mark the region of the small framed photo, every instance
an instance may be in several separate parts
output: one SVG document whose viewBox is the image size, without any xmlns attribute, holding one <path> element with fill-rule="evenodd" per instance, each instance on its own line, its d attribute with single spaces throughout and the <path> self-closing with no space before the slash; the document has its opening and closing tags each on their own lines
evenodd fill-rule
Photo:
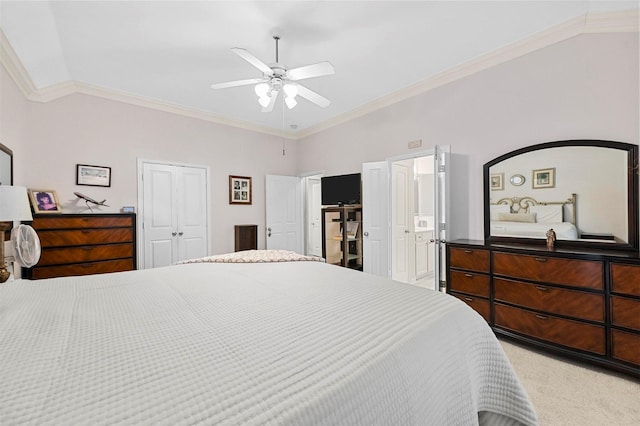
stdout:
<svg viewBox="0 0 640 426">
<path fill-rule="evenodd" d="M 57 195 L 55 191 L 46 189 L 45 190 L 39 189 L 29 189 L 28 191 L 30 200 L 35 213 L 62 213 L 61 208 L 59 204 Z"/>
<path fill-rule="evenodd" d="M 545 188 L 555 188 L 555 168 L 548 168 L 546 169 L 540 169 L 532 171 L 532 189 Z"/>
<path fill-rule="evenodd" d="M 87 165 L 81 164 L 77 164 L 76 169 L 76 185 L 111 187 L 111 168 L 109 167 Z"/>
<path fill-rule="evenodd" d="M 504 190 L 504 173 L 494 173 L 490 175 L 490 187 L 492 191 L 497 190 Z"/>
<path fill-rule="evenodd" d="M 252 177 L 234 176 L 229 176 L 229 204 L 245 204 L 252 205 Z"/>
</svg>

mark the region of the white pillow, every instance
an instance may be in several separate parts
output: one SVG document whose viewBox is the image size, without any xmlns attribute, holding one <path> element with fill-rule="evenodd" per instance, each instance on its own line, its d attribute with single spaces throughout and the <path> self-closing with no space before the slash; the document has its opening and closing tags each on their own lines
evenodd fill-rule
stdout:
<svg viewBox="0 0 640 426">
<path fill-rule="evenodd" d="M 529 207 L 529 213 L 535 213 L 537 218 L 537 223 L 559 223 L 563 222 L 563 205 L 533 205 Z"/>
<path fill-rule="evenodd" d="M 495 221 L 499 220 L 499 214 L 502 213 L 510 213 L 510 206 L 506 204 L 498 204 L 496 205 L 490 205 L 490 219 L 491 221 Z"/>
<path fill-rule="evenodd" d="M 517 222 L 530 223 L 536 223 L 536 214 L 518 213 L 500 213 L 497 218 L 501 221 Z"/>
</svg>

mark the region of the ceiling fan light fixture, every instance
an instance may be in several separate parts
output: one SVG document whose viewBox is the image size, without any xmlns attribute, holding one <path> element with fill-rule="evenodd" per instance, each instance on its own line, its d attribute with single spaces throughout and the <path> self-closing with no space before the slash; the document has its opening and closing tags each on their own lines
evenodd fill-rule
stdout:
<svg viewBox="0 0 640 426">
<path fill-rule="evenodd" d="M 287 95 L 289 96 L 286 96 L 285 101 L 286 104 L 289 109 L 293 109 L 297 104 L 295 97 L 291 96 Z"/>
<path fill-rule="evenodd" d="M 284 85 L 283 89 L 287 96 L 293 98 L 297 97 L 298 92 L 298 88 L 296 84 L 295 84 L 288 83 Z"/>
<path fill-rule="evenodd" d="M 258 101 L 260 105 L 264 108 L 266 108 L 269 104 L 271 99 L 269 95 L 265 94 L 264 96 L 260 96 L 259 100 Z"/>
<path fill-rule="evenodd" d="M 255 92 L 257 96 L 261 98 L 267 96 L 268 93 L 270 88 L 268 83 L 264 82 L 263 82 L 258 84 L 255 87 Z"/>
</svg>

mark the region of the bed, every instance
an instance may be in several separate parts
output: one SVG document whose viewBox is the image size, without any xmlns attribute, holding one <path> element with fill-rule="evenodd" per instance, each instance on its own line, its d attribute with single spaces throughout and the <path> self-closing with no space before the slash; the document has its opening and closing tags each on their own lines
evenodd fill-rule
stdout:
<svg viewBox="0 0 640 426">
<path fill-rule="evenodd" d="M 537 425 L 536 414 L 493 332 L 477 313 L 452 296 L 308 259 L 286 261 L 268 260 L 246 263 L 229 256 L 146 270 L 35 281 L 15 280 L 0 286 L 0 382 L 3 388 L 0 415 L 1 425 L 86 425 L 91 424 L 158 425 Z"/>
<path fill-rule="evenodd" d="M 533 238 L 546 238 L 546 233 L 550 228 L 554 230 L 557 239 L 570 240 L 575 240 L 579 238 L 576 222 L 576 194 L 572 194 L 568 199 L 560 201 L 550 201 L 542 202 L 528 196 L 522 197 L 505 197 L 490 205 L 490 231 L 492 236 L 499 236 Z"/>
</svg>

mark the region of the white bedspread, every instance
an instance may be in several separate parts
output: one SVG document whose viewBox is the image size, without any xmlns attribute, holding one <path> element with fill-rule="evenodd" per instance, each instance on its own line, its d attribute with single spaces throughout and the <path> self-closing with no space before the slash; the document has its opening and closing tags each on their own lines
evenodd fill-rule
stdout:
<svg viewBox="0 0 640 426">
<path fill-rule="evenodd" d="M 576 226 L 569 222 L 555 223 L 529 223 L 505 221 L 490 221 L 491 236 L 504 236 L 530 238 L 546 238 L 546 232 L 551 228 L 555 231 L 557 239 L 574 240 L 578 238 Z"/>
<path fill-rule="evenodd" d="M 535 413 L 493 333 L 479 315 L 451 296 L 319 262 L 235 264 L 197 263 L 121 273 L 32 281 L 17 280 L 0 286 L 0 425 L 83 425 L 106 424 L 189 425 L 460 425 L 487 424 L 536 424 Z"/>
</svg>

